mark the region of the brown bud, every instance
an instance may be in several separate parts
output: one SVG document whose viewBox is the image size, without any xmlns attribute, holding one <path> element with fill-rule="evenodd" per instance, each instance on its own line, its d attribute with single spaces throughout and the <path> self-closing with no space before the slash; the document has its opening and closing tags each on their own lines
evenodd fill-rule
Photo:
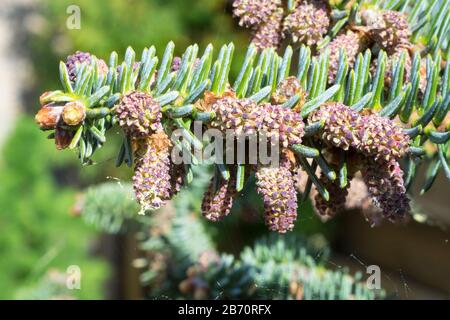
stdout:
<svg viewBox="0 0 450 320">
<path fill-rule="evenodd" d="M 85 107 L 82 103 L 78 101 L 73 101 L 75 102 L 70 102 L 65 105 L 63 110 L 62 113 L 62 117 L 64 121 L 67 125 L 75 126 L 82 122 L 85 118 L 86 114 L 86 109 Z"/>
<path fill-rule="evenodd" d="M 197 108 L 201 111 L 211 111 L 211 106 L 217 102 L 219 100 L 227 97 L 236 98 L 236 93 L 230 90 L 225 90 L 222 95 L 218 95 L 210 91 L 206 91 L 204 94 L 204 98 L 200 100 L 196 103 L 196 108 Z"/>
<path fill-rule="evenodd" d="M 57 149 L 60 150 L 67 148 L 70 144 L 72 140 L 74 135 L 74 131 L 65 130 L 59 127 L 57 127 L 55 131 L 55 144 Z"/>
<path fill-rule="evenodd" d="M 53 129 L 57 126 L 56 125 L 61 117 L 61 114 L 63 110 L 63 106 L 51 104 L 47 104 L 42 107 L 35 116 L 35 121 L 39 124 L 40 128 L 45 129 Z"/>
</svg>

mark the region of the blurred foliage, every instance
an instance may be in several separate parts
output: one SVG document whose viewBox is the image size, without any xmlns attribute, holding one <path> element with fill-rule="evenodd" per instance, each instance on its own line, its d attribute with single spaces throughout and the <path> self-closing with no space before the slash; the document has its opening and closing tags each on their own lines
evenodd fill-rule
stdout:
<svg viewBox="0 0 450 320">
<path fill-rule="evenodd" d="M 140 256 L 133 264 L 141 269 L 140 281 L 148 298 L 233 299 L 372 299 L 384 297 L 384 291 L 372 291 L 366 287 L 361 273 L 350 274 L 345 268 L 334 270 L 327 267 L 330 252 L 326 242 L 322 235 L 312 235 L 307 239 L 293 232 L 288 235 L 267 234 L 258 242 L 254 243 L 255 236 L 261 232 L 255 229 L 252 235 L 248 233 L 242 219 L 248 219 L 245 211 L 237 212 L 225 220 L 236 220 L 227 224 L 218 223 L 217 230 L 220 235 L 216 240 L 211 237 L 215 232 L 209 223 L 198 214 L 199 200 L 209 180 L 208 172 L 197 167 L 193 170 L 196 177 L 188 188 L 175 197 L 171 205 L 144 216 L 137 216 L 131 185 L 111 182 L 90 187 L 84 194 L 84 204 L 81 208 L 81 214 L 88 223 L 106 232 L 114 233 L 133 230 L 138 240 Z M 232 251 L 234 255 L 224 254 L 219 246 L 226 247 L 227 252 Z M 243 246 L 243 242 L 250 242 L 253 246 Z"/>
<path fill-rule="evenodd" d="M 135 231 L 136 225 L 139 225 L 141 221 L 148 218 L 143 215 L 137 215 L 140 209 L 138 204 L 135 200 L 133 190 L 129 184 L 123 184 L 120 182 L 109 182 L 93 187 L 89 187 L 83 196 L 81 209 L 84 214 L 82 215 L 87 224 L 91 224 L 108 233 L 123 233 Z M 124 192 L 116 192 L 117 188 Z"/>
<path fill-rule="evenodd" d="M 82 271 L 81 289 L 70 292 L 77 298 L 102 298 L 102 284 L 108 274 L 106 265 L 98 259 L 88 256 L 89 242 L 92 238 L 93 232 L 79 218 L 69 215 L 75 198 L 75 191 L 68 187 L 62 188 L 54 173 L 66 171 L 70 162 L 59 154 L 50 143 L 44 139 L 45 134 L 36 130 L 35 125 L 30 119 L 24 117 L 19 119 L 16 128 L 4 145 L 0 167 L 0 232 L 0 281 L 1 285 L 0 298 L 15 298 L 17 292 L 26 287 L 32 287 L 43 277 L 49 268 L 57 268 L 65 271 L 69 265 L 78 265 Z M 60 180 L 71 178 L 60 173 Z"/>
<path fill-rule="evenodd" d="M 67 288 L 66 283 L 66 274 L 56 269 L 49 269 L 47 273 L 40 278 L 36 283 L 19 289 L 16 295 L 16 299 L 39 300 L 47 300 L 51 299 L 56 300 L 72 300 L 76 299 L 75 295 L 73 294 L 77 292 Z"/>
</svg>

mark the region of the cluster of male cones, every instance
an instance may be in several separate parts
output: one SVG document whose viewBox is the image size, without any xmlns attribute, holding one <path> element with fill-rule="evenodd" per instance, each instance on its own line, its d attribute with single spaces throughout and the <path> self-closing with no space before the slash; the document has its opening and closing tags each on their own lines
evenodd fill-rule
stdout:
<svg viewBox="0 0 450 320">
<path fill-rule="evenodd" d="M 264 200 L 264 220 L 270 230 L 282 233 L 292 230 L 297 216 L 297 191 L 303 192 L 307 181 L 301 177 L 306 175 L 299 159 L 290 147 L 301 144 L 305 133 L 305 124 L 322 123 L 322 128 L 311 137 L 323 144 L 324 153 L 329 163 L 338 166 L 343 152 L 347 159 L 348 178 L 355 177 L 359 171 L 373 203 L 379 210 L 380 216 L 393 221 L 402 221 L 408 217 L 409 205 L 398 160 L 408 153 L 410 139 L 396 123 L 373 112 L 359 113 L 341 103 L 327 102 L 314 111 L 304 120 L 300 114 L 304 101 L 300 100 L 294 108 L 286 108 L 281 105 L 297 94 L 306 95 L 296 77 L 289 77 L 279 83 L 269 102 L 258 103 L 248 98 L 238 98 L 233 90 L 229 89 L 219 96 L 207 91 L 196 103 L 202 110 L 214 113 L 214 118 L 205 126 L 223 131 L 232 129 L 237 140 L 240 135 L 249 135 L 253 133 L 263 133 L 268 136 L 276 135 L 280 151 L 280 165 L 276 166 L 259 164 L 247 166 L 246 176 L 255 173 L 257 190 Z M 148 93 L 134 90 L 122 95 L 113 108 L 116 121 L 130 139 L 134 157 L 134 169 L 133 184 L 136 196 L 144 211 L 158 209 L 174 196 L 185 183 L 186 175 L 185 165 L 172 163 L 171 154 L 174 144 L 169 137 L 159 102 Z M 230 174 L 228 180 L 217 174 L 212 180 L 205 193 L 201 208 L 204 216 L 211 221 L 219 221 L 230 213 L 236 194 L 237 164 L 228 165 Z M 72 102 L 62 106 L 44 105 L 35 117 L 42 128 L 54 128 L 63 132 L 65 127 L 77 125 L 85 119 L 86 111 L 81 106 L 75 109 Z M 326 220 L 345 208 L 346 196 L 352 183 L 342 185 L 322 172 L 319 178 L 328 191 L 329 197 L 313 191 L 316 210 Z M 78 52 L 67 58 L 67 70 L 73 70 L 73 61 L 82 62 L 87 53 Z M 105 66 L 100 61 L 99 68 Z"/>
<path fill-rule="evenodd" d="M 341 5 L 342 10 L 333 10 L 335 3 L 344 1 L 310 0 L 295 0 L 291 1 L 271 0 L 234 0 L 233 5 L 233 15 L 239 19 L 239 25 L 251 29 L 253 34 L 252 43 L 260 49 L 281 47 L 284 39 L 289 42 L 307 45 L 318 52 L 330 51 L 329 82 L 333 81 L 338 70 L 340 54 L 340 50 L 344 50 L 349 66 L 353 67 L 359 53 L 374 46 L 387 52 L 388 58 L 387 73 L 392 72 L 392 63 L 405 55 L 405 78 L 407 78 L 410 72 L 414 47 L 410 40 L 412 34 L 405 13 L 391 10 L 383 10 L 371 5 L 362 5 L 357 11 L 356 18 L 347 20 L 343 27 L 339 25 L 341 21 L 335 16 L 357 5 L 354 0 Z M 334 27 L 339 27 L 339 32 L 330 32 Z M 374 61 L 372 70 L 376 69 L 376 61 Z M 388 74 L 386 82 L 390 77 Z"/>
<path fill-rule="evenodd" d="M 180 98 L 163 101 L 159 94 L 171 84 L 182 91 L 188 86 L 181 83 L 194 74 L 204 82 L 198 81 L 199 94 L 180 109 L 202 113 L 208 115 L 202 122 L 203 129 L 216 129 L 222 132 L 232 131 L 236 140 L 243 136 L 258 134 L 276 138 L 279 150 L 279 165 L 235 163 L 216 166 L 214 176 L 205 192 L 201 208 L 204 217 L 212 221 L 220 221 L 231 212 L 233 201 L 242 189 L 243 181 L 254 175 L 256 179 L 256 188 L 264 202 L 264 220 L 270 230 L 282 233 L 292 230 L 298 214 L 298 193 L 311 196 L 317 213 L 322 220 L 328 220 L 341 211 L 354 208 L 363 208 L 371 225 L 385 219 L 396 223 L 408 220 L 410 208 L 402 170 L 399 161 L 411 153 L 412 141 L 396 117 L 386 117 L 369 108 L 356 109 L 341 102 L 330 101 L 330 96 L 312 110 L 304 112 L 308 94 L 304 79 L 283 75 L 279 82 L 274 81 L 269 95 L 259 100 L 244 94 L 227 83 L 229 68 L 209 62 L 211 70 L 205 67 L 207 59 L 193 59 L 190 75 L 187 67 L 190 55 L 186 53 L 183 58 L 163 59 L 162 64 L 168 63 L 169 70 L 156 70 L 157 58 L 147 50 L 141 63 L 128 57 L 128 65 L 107 64 L 88 53 L 78 52 L 68 57 L 62 68 L 63 82 L 69 90 L 69 96 L 56 92 L 43 94 L 36 120 L 43 130 L 54 130 L 51 136 L 59 149 L 76 146 L 82 150 L 82 158 L 87 158 L 106 140 L 101 133 L 116 125 L 120 126 L 127 139 L 120 152 L 123 160 L 127 150 L 134 156 L 124 160 L 134 164 L 133 184 L 136 198 L 144 211 L 160 208 L 190 182 L 189 165 L 175 163 L 171 156 L 178 145 L 169 137 L 178 123 L 187 131 L 193 124 L 194 116 L 185 123 L 166 113 Z M 358 11 L 358 24 L 347 21 L 332 38 L 329 31 L 336 23 L 335 10 L 331 10 L 330 1 L 318 0 L 288 1 L 288 5 L 280 0 L 235 0 L 233 6 L 235 16 L 239 18 L 239 24 L 251 28 L 254 36 L 252 41 L 258 49 L 281 46 L 281 40 L 289 36 L 296 42 L 309 46 L 314 53 L 319 54 L 325 50 L 328 54 L 328 75 L 324 72 L 324 82 L 333 83 L 338 76 L 343 56 L 348 68 L 352 68 L 363 51 L 375 46 L 385 51 L 387 55 L 385 82 L 389 88 L 395 62 L 401 60 L 404 64 L 404 82 L 409 82 L 414 45 L 410 41 L 411 33 L 405 14 L 396 11 L 382 10 L 367 6 Z M 111 86 L 99 87 L 82 99 L 72 99 L 71 91 L 86 92 L 86 87 L 105 76 Z M 314 164 L 308 158 L 308 147 L 317 148 L 321 155 Z M 83 74 L 83 65 L 95 63 L 92 79 Z M 421 77 L 417 93 L 424 95 L 428 77 Z M 224 62 L 232 53 L 231 45 L 218 55 Z M 262 68 L 253 70 L 245 67 L 242 74 L 253 72 L 262 79 Z M 224 79 L 221 91 L 212 83 L 214 77 Z M 377 59 L 372 59 L 372 73 L 377 72 Z M 92 109 L 100 101 L 109 107 Z M 96 125 L 82 127 L 86 121 Z M 93 144 L 83 145 L 87 140 L 92 140 Z M 85 79 L 77 79 L 81 74 Z M 299 152 L 299 146 L 305 147 Z"/>
</svg>

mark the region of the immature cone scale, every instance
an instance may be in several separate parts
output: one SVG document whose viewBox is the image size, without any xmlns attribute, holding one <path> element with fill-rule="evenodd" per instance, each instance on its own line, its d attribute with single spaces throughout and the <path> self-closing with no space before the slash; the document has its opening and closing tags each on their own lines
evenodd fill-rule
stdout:
<svg viewBox="0 0 450 320">
<path fill-rule="evenodd" d="M 73 54 L 68 56 L 66 61 L 66 65 L 68 72 L 69 75 L 69 79 L 73 82 L 75 82 L 76 78 L 76 65 L 79 64 L 86 63 L 90 63 L 91 59 L 91 54 L 87 52 L 77 51 Z"/>
<path fill-rule="evenodd" d="M 323 105 L 318 109 L 311 113 L 308 120 L 312 123 L 319 121 L 324 121 L 321 137 L 328 145 L 340 148 L 346 150 L 353 148 L 359 152 L 376 160 L 382 159 L 383 160 L 398 159 L 404 156 L 409 150 L 410 139 L 408 135 L 404 133 L 403 129 L 393 121 L 374 112 L 366 111 L 366 114 L 361 114 L 340 103 L 332 102 Z"/>
<path fill-rule="evenodd" d="M 283 32 L 286 34 L 291 34 L 294 42 L 300 42 L 310 46 L 314 45 L 321 41 L 328 30 L 330 24 L 330 20 L 327 11 L 327 6 L 322 0 L 309 0 L 305 1 L 301 1 L 299 5 L 289 14 L 285 18 L 283 24 Z"/>
<path fill-rule="evenodd" d="M 373 200 L 374 204 L 382 210 L 383 216 L 393 222 L 403 222 L 408 219 L 410 210 L 409 200 L 406 193 L 406 189 L 404 185 L 403 177 L 403 173 L 398 162 L 394 160 L 379 162 L 367 159 L 364 167 L 362 171 L 362 177 L 367 186 L 369 192 Z"/>
<path fill-rule="evenodd" d="M 350 30 L 347 30 L 346 32 L 339 35 L 326 46 L 325 49 L 328 48 L 330 53 L 329 60 L 329 75 L 328 77 L 329 83 L 332 83 L 335 79 L 339 66 L 340 54 L 340 50 L 343 49 L 343 53 L 346 55 L 349 68 L 353 67 L 356 60 L 357 55 L 365 49 L 367 45 L 367 38 L 363 33 Z"/>
<path fill-rule="evenodd" d="M 340 148 L 347 151 L 349 148 L 358 144 L 358 140 L 359 138 L 356 131 L 362 118 L 360 114 L 342 103 L 334 102 L 324 104 L 310 114 L 308 119 L 309 123 L 312 123 L 320 121 L 324 121 L 324 126 L 321 137 L 328 145 Z"/>
<path fill-rule="evenodd" d="M 280 45 L 282 34 L 281 36 L 282 27 L 283 13 L 283 9 L 280 8 L 273 12 L 271 16 L 261 25 L 256 30 L 251 41 L 257 49 L 262 50 L 268 48 L 276 48 Z"/>
<path fill-rule="evenodd" d="M 134 91 L 124 95 L 121 99 L 115 110 L 119 123 L 125 133 L 133 137 L 144 137 L 162 129 L 160 121 L 162 116 L 159 103 L 154 100 L 150 94 Z"/>
<path fill-rule="evenodd" d="M 410 44 L 409 39 L 411 35 L 406 15 L 400 12 L 387 10 L 375 14 L 376 17 L 370 21 L 366 21 L 370 30 L 370 35 L 380 46 L 380 47 L 389 52 L 392 52 L 402 46 L 409 46 Z M 368 15 L 367 13 L 363 13 L 362 18 Z"/>
<path fill-rule="evenodd" d="M 157 209 L 163 206 L 166 200 L 169 200 L 171 196 L 171 184 L 170 169 L 171 165 L 169 148 L 171 143 L 169 137 L 162 131 L 158 131 L 147 138 L 142 140 L 138 146 L 138 148 L 135 152 L 136 156 L 135 167 L 133 179 L 133 186 L 136 197 L 141 206 L 143 211 L 150 209 Z"/>
<path fill-rule="evenodd" d="M 260 131 L 265 134 L 269 139 L 275 136 L 282 147 L 286 148 L 290 145 L 302 143 L 302 138 L 304 134 L 304 125 L 303 120 L 300 114 L 290 109 L 285 108 L 279 105 L 272 105 L 268 103 L 265 103 L 259 106 L 262 110 L 262 121 Z"/>
<path fill-rule="evenodd" d="M 256 173 L 256 178 L 257 192 L 262 195 L 264 204 L 264 215 L 265 223 L 271 231 L 276 231 L 280 233 L 284 233 L 290 231 L 294 228 L 294 223 L 297 217 L 297 196 L 292 175 L 289 161 L 283 160 L 279 167 L 272 167 L 258 166 Z"/>
<path fill-rule="evenodd" d="M 77 51 L 73 54 L 68 56 L 66 60 L 66 67 L 68 71 L 70 81 L 75 82 L 76 80 L 76 68 L 78 64 L 89 63 L 91 62 L 92 55 L 87 52 Z M 106 74 L 108 71 L 108 67 L 104 60 L 101 59 L 97 59 L 97 66 L 99 74 Z"/>
<path fill-rule="evenodd" d="M 211 125 L 213 128 L 217 128 L 224 132 L 228 129 L 234 130 L 236 135 L 247 134 L 254 134 L 261 124 L 261 120 L 262 116 L 261 112 L 261 108 L 258 107 L 257 103 L 249 99 L 238 99 L 231 96 L 227 96 L 218 100 L 211 105 L 211 111 L 215 112 L 215 118 L 211 121 Z"/>
<path fill-rule="evenodd" d="M 376 113 L 372 113 L 363 117 L 359 123 L 358 130 L 358 142 L 355 146 L 357 150 L 367 156 L 372 157 L 376 160 L 382 159 L 380 160 L 400 159 L 409 151 L 409 145 L 411 141 L 408 135 L 404 132 L 402 128 L 393 121 L 385 117 L 381 117 Z"/>
<path fill-rule="evenodd" d="M 216 182 L 214 177 L 213 177 L 203 197 L 201 208 L 203 216 L 207 219 L 214 222 L 220 221 L 224 218 L 229 215 L 232 207 L 234 198 L 236 194 L 236 182 L 235 177 L 231 177 L 231 178 L 227 180 L 220 178 L 216 191 Z"/>
<path fill-rule="evenodd" d="M 253 28 L 258 26 L 266 22 L 277 8 L 281 7 L 281 0 L 235 0 L 233 3 L 233 12 L 234 16 L 240 18 L 239 25 Z"/>
<path fill-rule="evenodd" d="M 301 143 L 304 132 L 304 126 L 302 117 L 296 112 L 278 105 L 273 105 L 266 103 L 260 105 L 249 99 L 238 99 L 231 96 L 227 96 L 216 101 L 211 107 L 211 111 L 215 112 L 216 116 L 211 122 L 211 126 L 222 131 L 233 130 L 236 135 L 252 135 L 258 132 L 266 134 L 269 139 L 273 136 L 277 136 L 279 142 L 284 148 L 291 144 L 297 144 Z"/>
</svg>

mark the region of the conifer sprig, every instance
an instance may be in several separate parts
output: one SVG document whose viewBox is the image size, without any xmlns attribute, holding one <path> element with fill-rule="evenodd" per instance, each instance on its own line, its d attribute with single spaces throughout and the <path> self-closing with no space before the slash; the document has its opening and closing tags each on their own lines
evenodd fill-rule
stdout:
<svg viewBox="0 0 450 320">
<path fill-rule="evenodd" d="M 425 62 L 425 69 L 421 66 L 424 61 L 416 54 L 413 59 L 409 77 L 405 78 L 405 58 L 400 58 L 391 76 L 391 86 L 384 83 L 386 56 L 382 50 L 377 57 L 379 62 L 375 71 L 370 70 L 372 55 L 369 50 L 357 55 L 353 68 L 349 65 L 341 49 L 336 77 L 329 83 L 330 53 L 328 49 L 318 56 L 312 56 L 310 49 L 304 45 L 299 48 L 297 61 L 293 60 L 293 50 L 289 46 L 281 57 L 274 49 L 266 49 L 258 53 L 254 46 L 250 45 L 236 81 L 229 81 L 229 72 L 233 59 L 234 44 L 222 46 L 216 58 L 213 57 L 213 46 L 209 45 L 198 59 L 198 45 L 189 46 L 175 65 L 173 56 L 174 44 L 169 43 L 159 65 L 155 48 L 144 49 L 141 55 L 141 61 L 136 61 L 136 55 L 131 48 L 127 49 L 123 62 L 119 63 L 116 52 L 111 54 L 107 73 L 99 74 L 99 60 L 93 56 L 88 63 L 76 63 L 74 82 L 69 79 L 66 63 L 59 64 L 63 90 L 44 93 L 41 97 L 42 110 L 60 112 L 49 126 L 45 123 L 46 117 L 36 117 L 42 129 L 54 129 L 55 141 L 59 147 L 58 132 L 63 131 L 70 138 L 65 145 L 78 149 L 79 157 L 83 164 L 91 163 L 94 152 L 106 142 L 105 133 L 119 123 L 125 131 L 123 143 L 118 154 L 117 164 L 137 164 L 140 156 L 136 153 L 143 141 L 129 135 L 118 116 L 119 106 L 124 97 L 136 91 L 153 98 L 160 113 L 161 128 L 168 133 L 175 128 L 181 128 L 184 139 L 182 145 L 176 145 L 189 153 L 194 166 L 198 161 L 193 150 L 202 150 L 206 144 L 192 132 L 193 121 L 200 120 L 208 126 L 225 119 L 217 118 L 211 100 L 221 102 L 220 98 L 231 94 L 230 101 L 246 99 L 254 102 L 253 111 L 258 121 L 263 119 L 268 105 L 280 103 L 287 113 L 300 114 L 304 122 L 313 113 L 332 102 L 342 103 L 364 119 L 368 113 L 381 118 L 392 119 L 404 129 L 404 134 L 413 138 L 408 152 L 415 160 L 406 159 L 405 174 L 407 187 L 413 178 L 418 159 L 425 156 L 439 162 L 439 167 L 448 174 L 448 112 L 450 97 L 449 65 L 438 54 L 435 59 L 429 55 Z M 312 183 L 327 201 L 332 201 L 326 188 L 310 166 L 319 167 L 332 182 L 336 180 L 337 172 L 331 168 L 332 157 L 322 155 L 326 146 L 321 138 L 317 139 L 326 128 L 326 121 L 334 117 L 332 113 L 325 118 L 307 122 L 302 134 L 311 137 L 300 142 L 289 142 L 287 146 L 295 155 L 299 165 L 306 171 Z M 240 191 L 245 181 L 245 165 L 231 168 L 218 164 L 217 168 L 225 181 L 230 177 L 230 170 L 239 170 L 236 191 Z M 425 189 L 429 189 L 438 169 L 436 164 L 433 171 L 429 169 Z M 388 149 L 391 144 L 388 132 L 379 132 L 381 139 Z M 65 119 L 77 119 L 77 110 L 73 105 L 80 106 L 82 116 L 69 124 Z M 365 147 L 354 144 L 355 150 L 370 150 Z M 367 156 L 380 157 L 375 154 L 362 151 Z M 266 127 L 263 120 L 255 129 Z M 420 82 L 426 82 L 425 88 L 420 89 Z M 381 141 L 374 140 L 375 145 Z"/>
</svg>

